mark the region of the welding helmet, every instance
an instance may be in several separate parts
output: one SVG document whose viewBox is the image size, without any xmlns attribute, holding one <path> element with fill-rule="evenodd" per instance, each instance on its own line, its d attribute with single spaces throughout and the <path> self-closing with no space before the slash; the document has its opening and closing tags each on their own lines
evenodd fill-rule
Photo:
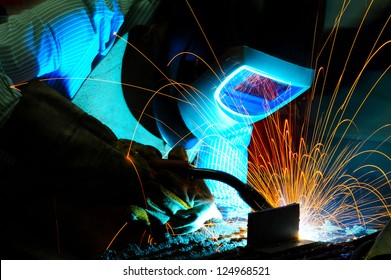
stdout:
<svg viewBox="0 0 391 280">
<path fill-rule="evenodd" d="M 129 40 L 136 37 L 148 38 L 148 43 L 142 42 L 138 45 L 144 51 L 146 45 L 154 45 L 145 53 L 164 73 L 164 75 L 142 57 L 139 64 L 134 55 L 124 53 L 124 63 L 130 60 L 138 66 L 131 74 L 133 81 L 122 75 L 123 84 L 138 84 L 149 87 L 153 81 L 163 81 L 154 88 L 160 92 L 152 97 L 141 94 L 127 93 L 128 87 L 124 87 L 124 96 L 129 108 L 134 108 L 137 103 L 144 104 L 148 103 L 148 107 L 135 110 L 145 112 L 150 118 L 142 118 L 143 125 L 171 146 L 180 145 L 190 149 L 196 145 L 202 137 L 213 129 L 215 133 L 225 133 L 237 124 L 252 124 L 266 117 L 290 102 L 308 89 L 312 83 L 313 74 L 308 61 L 308 46 L 313 46 L 302 39 L 306 31 L 304 29 L 293 37 L 282 38 L 268 26 L 274 16 L 267 16 L 269 10 L 275 10 L 278 4 L 261 1 L 203 1 L 190 1 L 191 11 L 184 1 L 171 0 L 162 5 L 156 16 L 157 25 L 161 30 L 155 30 L 155 37 L 163 37 L 157 44 L 150 27 L 140 28 L 129 35 Z M 303 25 L 303 20 L 308 21 L 316 15 L 314 11 L 317 1 L 308 1 L 309 11 L 284 27 L 286 29 Z M 289 16 L 293 9 L 285 9 L 279 12 L 282 17 L 279 21 L 295 18 L 293 15 Z M 136 53 L 132 47 L 127 47 L 126 52 Z M 147 73 L 155 73 L 156 77 L 147 77 Z M 201 27 L 196 22 L 192 12 L 196 15 Z M 216 14 L 225 16 L 224 22 Z M 171 81 L 177 82 L 166 86 Z"/>
<path fill-rule="evenodd" d="M 228 50 L 221 59 L 220 69 L 216 69 L 203 75 L 193 83 L 193 88 L 186 90 L 185 100 L 178 103 L 180 113 L 186 125 L 199 139 L 208 134 L 216 134 L 223 136 L 234 127 L 250 125 L 267 117 L 296 98 L 311 86 L 313 74 L 313 70 L 293 64 L 245 46 L 240 46 Z"/>
</svg>

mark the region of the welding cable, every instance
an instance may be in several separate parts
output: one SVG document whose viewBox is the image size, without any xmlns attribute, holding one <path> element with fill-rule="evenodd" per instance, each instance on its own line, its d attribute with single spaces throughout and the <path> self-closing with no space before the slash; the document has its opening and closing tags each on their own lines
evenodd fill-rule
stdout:
<svg viewBox="0 0 391 280">
<path fill-rule="evenodd" d="M 243 182 L 234 176 L 226 172 L 211 169 L 201 168 L 197 168 L 192 165 L 188 162 L 183 160 L 170 160 L 162 159 L 160 160 L 150 160 L 149 163 L 151 167 L 158 169 L 164 169 L 174 171 L 179 174 L 189 179 L 207 179 L 216 180 L 224 183 L 234 188 L 238 193 L 241 198 L 255 211 L 259 211 L 267 209 L 272 208 L 272 207 L 267 201 L 255 188 L 250 185 Z"/>
</svg>

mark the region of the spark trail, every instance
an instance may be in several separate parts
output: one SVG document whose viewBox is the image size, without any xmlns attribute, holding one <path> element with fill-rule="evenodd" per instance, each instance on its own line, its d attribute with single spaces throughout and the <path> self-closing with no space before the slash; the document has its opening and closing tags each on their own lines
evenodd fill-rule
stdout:
<svg viewBox="0 0 391 280">
<path fill-rule="evenodd" d="M 324 91 L 327 81 L 329 65 L 316 65 L 317 75 L 312 90 L 306 98 L 307 107 L 299 111 L 295 102 L 257 124 L 249 151 L 250 157 L 248 179 L 250 184 L 254 186 L 276 207 L 296 202 L 300 204 L 301 209 L 300 226 L 300 236 L 303 238 L 322 241 L 334 241 L 350 239 L 382 228 L 391 217 L 391 187 L 390 176 L 391 157 L 381 149 L 390 143 L 390 123 L 384 123 L 370 134 L 353 141 L 349 134 L 357 134 L 360 128 L 355 121 L 363 112 L 364 105 L 372 96 L 377 85 L 389 75 L 390 65 L 380 73 L 368 92 L 363 96 L 358 87 L 368 65 L 378 52 L 390 44 L 389 40 L 379 46 L 378 40 L 389 23 L 389 17 L 358 74 L 351 84 L 346 95 L 341 89 L 341 82 L 344 77 L 346 66 L 349 61 L 348 57 L 332 94 L 328 97 Z M 327 41 L 333 46 L 338 28 L 336 25 Z M 366 148 L 373 138 L 381 138 L 377 147 Z M 385 163 L 380 165 L 373 162 L 375 157 Z M 334 53 L 331 52 L 329 56 L 329 64 Z M 348 55 L 354 48 L 355 39 Z M 361 24 L 356 36 L 359 35 Z"/>
</svg>

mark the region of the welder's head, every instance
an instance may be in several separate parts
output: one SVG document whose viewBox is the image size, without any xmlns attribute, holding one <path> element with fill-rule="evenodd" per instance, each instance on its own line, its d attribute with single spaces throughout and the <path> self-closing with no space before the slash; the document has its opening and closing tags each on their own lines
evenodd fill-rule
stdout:
<svg viewBox="0 0 391 280">
<path fill-rule="evenodd" d="M 152 66 L 148 67 L 157 73 L 154 80 L 163 82 L 155 86 L 161 94 L 154 95 L 151 107 L 146 109 L 157 121 L 145 126 L 155 126 L 155 134 L 162 137 L 170 146 L 179 144 L 190 147 L 197 143 L 197 130 L 203 130 L 207 126 L 215 126 L 215 122 L 224 123 L 229 126 L 237 122 L 250 124 L 266 117 L 303 93 L 311 85 L 312 75 L 308 62 L 311 58 L 308 54 L 313 44 L 313 32 L 303 26 L 308 26 L 317 15 L 317 7 L 321 1 L 306 0 L 308 9 L 305 13 L 292 4 L 284 3 L 284 9 L 280 9 L 279 4 L 268 1 L 241 0 L 225 1 L 208 1 L 204 0 L 190 1 L 167 0 L 162 2 L 155 20 L 155 32 L 152 27 L 147 30 L 148 45 L 155 44 L 147 53 L 154 54 L 152 58 L 164 73 L 164 76 Z M 194 93 L 190 87 L 182 88 L 174 85 L 164 86 L 171 81 L 187 84 L 196 89 Z M 142 73 L 143 77 L 134 78 L 129 84 L 134 84 L 134 80 L 145 80 L 145 71 L 140 71 L 139 63 L 135 72 Z M 131 95 L 124 94 L 130 107 L 135 105 Z M 302 32 L 284 32 L 296 28 Z M 292 33 L 296 36 L 285 36 Z M 160 40 L 157 45 L 154 41 Z"/>
</svg>

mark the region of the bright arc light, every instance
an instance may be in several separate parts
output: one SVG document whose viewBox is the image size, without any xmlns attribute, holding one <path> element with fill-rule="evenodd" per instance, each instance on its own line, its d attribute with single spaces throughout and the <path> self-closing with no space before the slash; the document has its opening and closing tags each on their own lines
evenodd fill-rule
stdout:
<svg viewBox="0 0 391 280">
<path fill-rule="evenodd" d="M 320 242 L 340 242 L 347 241 L 379 231 L 375 229 L 367 229 L 359 225 L 355 225 L 351 227 L 343 228 L 334 224 L 330 220 L 325 220 L 323 225 L 317 226 L 309 224 L 301 223 L 300 222 L 299 239 L 306 240 L 310 240 Z"/>
</svg>

